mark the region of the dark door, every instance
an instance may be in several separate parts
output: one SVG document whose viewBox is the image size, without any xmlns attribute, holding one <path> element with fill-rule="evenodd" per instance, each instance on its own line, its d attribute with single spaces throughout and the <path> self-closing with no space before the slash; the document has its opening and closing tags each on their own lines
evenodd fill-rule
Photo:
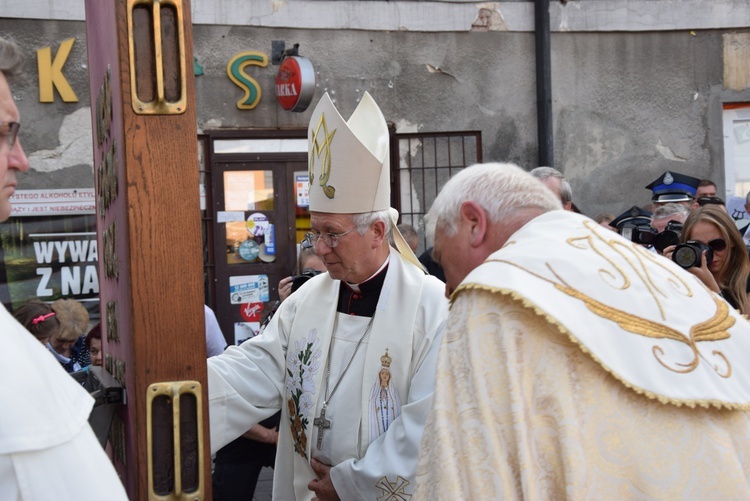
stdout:
<svg viewBox="0 0 750 501">
<path fill-rule="evenodd" d="M 215 313 L 224 334 L 230 344 L 237 344 L 257 334 L 263 318 L 278 298 L 277 288 L 280 279 L 294 273 L 297 252 L 296 205 L 294 173 L 307 171 L 306 153 L 267 153 L 261 154 L 233 153 L 228 155 L 214 154 L 212 164 L 213 234 L 215 267 L 214 282 Z"/>
</svg>

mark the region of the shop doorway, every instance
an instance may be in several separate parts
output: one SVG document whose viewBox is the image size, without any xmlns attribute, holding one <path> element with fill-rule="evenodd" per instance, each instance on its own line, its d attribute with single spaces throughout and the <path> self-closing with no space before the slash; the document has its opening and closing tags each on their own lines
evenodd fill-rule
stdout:
<svg viewBox="0 0 750 501">
<path fill-rule="evenodd" d="M 309 212 L 306 207 L 307 165 L 307 133 L 306 129 L 294 131 L 224 131 L 208 134 L 203 144 L 207 152 L 208 171 L 203 175 L 206 199 L 204 221 L 207 303 L 214 309 L 222 331 L 230 344 L 237 344 L 257 334 L 262 321 L 278 298 L 277 286 L 281 278 L 295 273 L 298 236 L 309 229 Z"/>
</svg>

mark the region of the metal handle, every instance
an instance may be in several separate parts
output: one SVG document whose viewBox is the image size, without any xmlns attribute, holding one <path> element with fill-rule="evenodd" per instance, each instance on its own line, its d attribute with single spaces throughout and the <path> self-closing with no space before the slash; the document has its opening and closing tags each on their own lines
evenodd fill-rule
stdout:
<svg viewBox="0 0 750 501">
<path fill-rule="evenodd" d="M 202 401 L 201 385 L 198 381 L 176 381 L 151 384 L 147 390 L 147 432 L 149 501 L 202 501 L 205 495 L 204 480 Z"/>
<path fill-rule="evenodd" d="M 132 108 L 136 114 L 152 115 L 181 114 L 185 112 L 187 103 L 186 60 L 183 8 L 181 0 L 128 0 L 127 5 L 128 36 L 130 65 L 131 93 Z M 148 20 L 136 17 L 136 11 L 148 16 Z M 175 16 L 170 20 L 166 13 L 174 9 Z M 166 48 L 172 59 L 163 57 Z M 168 21 L 162 26 L 163 17 Z M 165 85 L 166 80 L 171 85 Z"/>
</svg>

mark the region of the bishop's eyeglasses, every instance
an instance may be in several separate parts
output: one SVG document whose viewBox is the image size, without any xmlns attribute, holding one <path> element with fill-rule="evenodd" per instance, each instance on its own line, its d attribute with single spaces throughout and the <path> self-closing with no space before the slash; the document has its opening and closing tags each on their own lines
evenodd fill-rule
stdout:
<svg viewBox="0 0 750 501">
<path fill-rule="evenodd" d="M 318 232 L 310 232 L 306 233 L 304 238 L 301 243 L 303 247 L 308 248 L 316 247 L 315 246 L 319 240 L 322 240 L 325 245 L 330 248 L 335 248 L 339 243 L 339 239 L 344 236 L 358 229 L 356 226 L 342 233 L 330 233 L 326 232 L 322 233 Z"/>
<path fill-rule="evenodd" d="M 4 137 L 6 142 L 10 149 L 13 149 L 17 141 L 18 134 L 20 127 L 20 122 L 0 122 L 0 138 Z"/>
</svg>

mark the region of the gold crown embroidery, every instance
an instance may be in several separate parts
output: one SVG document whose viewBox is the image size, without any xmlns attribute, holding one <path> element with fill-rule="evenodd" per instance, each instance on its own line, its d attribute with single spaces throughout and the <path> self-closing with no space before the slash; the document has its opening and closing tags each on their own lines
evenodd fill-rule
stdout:
<svg viewBox="0 0 750 501">
<path fill-rule="evenodd" d="M 381 365 L 384 367 L 389 368 L 391 364 L 392 360 L 392 359 L 388 354 L 388 350 L 387 348 L 385 353 L 381 358 Z"/>
<path fill-rule="evenodd" d="M 324 113 L 321 113 L 320 119 L 312 134 L 309 157 L 309 179 L 312 186 L 315 170 L 315 158 L 321 158 L 322 153 L 321 168 L 321 174 L 319 180 L 319 184 L 322 188 L 324 193 L 329 199 L 333 199 L 335 195 L 335 187 L 331 186 L 327 184 L 330 176 L 331 164 L 331 147 L 332 141 L 337 129 L 334 129 L 329 135 Z M 322 142 L 317 141 L 322 128 Z"/>
</svg>

